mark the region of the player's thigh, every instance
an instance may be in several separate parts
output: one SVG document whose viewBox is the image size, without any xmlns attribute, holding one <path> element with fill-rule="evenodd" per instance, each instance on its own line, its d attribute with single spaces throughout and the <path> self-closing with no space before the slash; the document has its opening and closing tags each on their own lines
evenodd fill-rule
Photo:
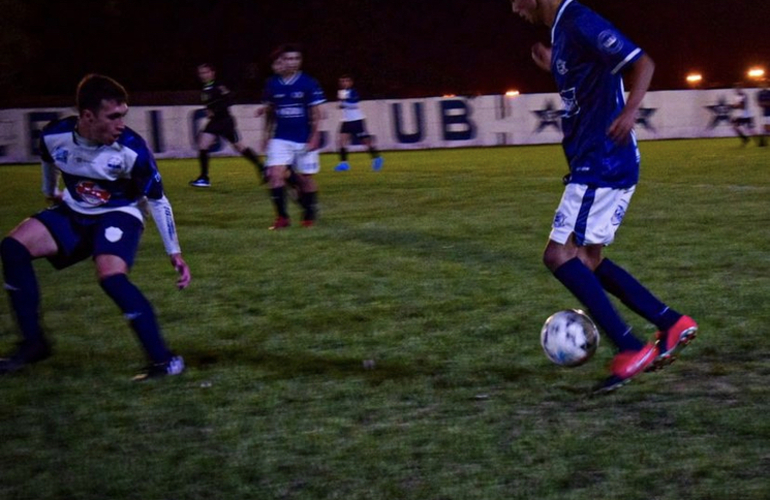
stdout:
<svg viewBox="0 0 770 500">
<path fill-rule="evenodd" d="M 132 267 L 143 231 L 143 223 L 133 216 L 122 212 L 111 212 L 102 216 L 92 229 L 91 237 L 93 244 L 93 258 L 98 262 L 101 256 L 108 255 L 113 256 L 123 261 L 126 271 Z M 111 261 L 114 259 L 100 259 Z"/>
<path fill-rule="evenodd" d="M 55 255 L 58 251 L 58 246 L 52 234 L 42 222 L 35 218 L 31 217 L 24 220 L 15 228 L 8 235 L 22 244 L 30 253 L 33 258 L 44 257 Z"/>
<path fill-rule="evenodd" d="M 288 166 L 294 164 L 298 149 L 297 143 L 280 139 L 271 139 L 267 145 L 265 167 L 282 166 Z"/>
<path fill-rule="evenodd" d="M 206 132 L 201 132 L 198 137 L 198 145 L 199 149 L 204 150 L 208 149 L 215 143 L 216 139 L 216 135 Z"/>
</svg>

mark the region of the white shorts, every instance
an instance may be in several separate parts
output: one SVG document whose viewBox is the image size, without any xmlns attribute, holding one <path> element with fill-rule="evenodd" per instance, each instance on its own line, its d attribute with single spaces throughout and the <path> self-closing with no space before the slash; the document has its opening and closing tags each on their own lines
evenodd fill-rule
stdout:
<svg viewBox="0 0 770 500">
<path fill-rule="evenodd" d="M 279 166 L 281 165 L 290 166 L 295 172 L 303 174 L 317 174 L 320 170 L 319 150 L 310 151 L 306 151 L 306 144 L 279 139 L 272 139 L 268 142 L 267 151 L 266 167 Z"/>
<path fill-rule="evenodd" d="M 567 184 L 553 221 L 550 239 L 561 244 L 565 244 L 569 241 L 570 235 L 574 233 L 576 243 L 580 246 L 596 244 L 608 245 L 613 242 L 617 230 L 625 215 L 631 198 L 635 190 L 635 186 L 625 189 L 603 188 L 590 188 L 586 185 L 580 184 Z"/>
</svg>

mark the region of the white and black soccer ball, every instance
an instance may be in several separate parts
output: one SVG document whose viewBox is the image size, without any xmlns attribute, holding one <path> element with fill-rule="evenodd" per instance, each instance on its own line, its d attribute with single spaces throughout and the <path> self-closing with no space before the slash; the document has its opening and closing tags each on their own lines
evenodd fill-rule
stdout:
<svg viewBox="0 0 770 500">
<path fill-rule="evenodd" d="M 572 367 L 578 366 L 589 360 L 595 352 L 599 344 L 600 336 L 596 326 L 589 316 L 579 309 L 557 311 L 545 321 L 541 331 L 541 344 L 547 357 L 553 362 L 561 366 Z"/>
</svg>

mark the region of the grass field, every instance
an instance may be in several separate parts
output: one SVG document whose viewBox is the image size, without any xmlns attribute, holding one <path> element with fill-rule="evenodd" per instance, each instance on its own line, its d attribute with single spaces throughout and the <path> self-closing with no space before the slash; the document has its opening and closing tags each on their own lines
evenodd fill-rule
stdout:
<svg viewBox="0 0 770 500">
<path fill-rule="evenodd" d="M 387 153 L 384 171 L 370 172 L 365 154 L 352 155 L 351 172 L 334 172 L 335 156 L 324 155 L 320 184 L 321 219 L 316 228 L 266 231 L 274 216 L 267 196 L 244 159 L 213 159 L 211 190 L 194 190 L 185 184 L 198 173 L 195 160 L 159 162 L 193 278 L 190 288 L 180 293 L 151 221 L 132 276 L 156 307 L 169 344 L 186 358 L 189 368 L 182 376 L 141 384 L 129 380 L 145 361 L 130 330 L 96 283 L 89 262 L 57 273 L 44 260 L 35 263 L 43 295 L 44 322 L 56 346 L 53 358 L 0 381 L 0 499 L 340 499 L 521 500 L 582 499 L 770 499 L 770 364 L 768 360 L 770 313 L 770 150 L 739 146 L 736 140 L 643 142 L 643 177 L 617 241 L 607 252 L 665 300 L 700 321 L 701 334 L 676 363 L 662 372 L 644 375 L 611 396 L 587 398 L 590 387 L 603 377 L 613 350 L 605 339 L 591 363 L 575 369 L 556 368 L 541 353 L 538 329 L 552 311 L 579 305 L 540 263 L 566 167 L 559 146 Z M 0 232 L 41 207 L 39 169 L 33 165 L 0 167 Z M 0 301 L 0 349 L 12 349 L 16 332 L 6 301 Z M 622 313 L 641 336 L 651 337 L 655 328 L 621 307 Z"/>
</svg>

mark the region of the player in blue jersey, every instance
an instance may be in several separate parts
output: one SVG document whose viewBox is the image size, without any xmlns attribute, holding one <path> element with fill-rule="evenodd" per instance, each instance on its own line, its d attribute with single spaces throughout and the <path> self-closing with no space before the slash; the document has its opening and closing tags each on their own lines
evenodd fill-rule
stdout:
<svg viewBox="0 0 770 500">
<path fill-rule="evenodd" d="M 180 374 L 184 369 L 184 360 L 170 351 L 162 338 L 152 305 L 128 278 L 143 229 L 143 211 L 150 210 L 172 265 L 178 274 L 177 287 L 183 290 L 191 281 L 190 271 L 181 254 L 171 205 L 166 197 L 153 155 L 142 138 L 123 123 L 128 110 L 126 92 L 120 84 L 105 76 L 92 74 L 84 77 L 77 89 L 78 115 L 49 124 L 43 131 L 40 144 L 43 170 L 43 193 L 54 205 L 25 220 L 8 234 L 0 244 L 5 284 L 22 336 L 18 350 L 8 358 L 0 360 L 0 373 L 14 372 L 50 356 L 51 351 L 40 325 L 40 296 L 32 260 L 46 257 L 56 269 L 66 268 L 89 257 L 93 260 L 100 286 L 121 310 L 139 339 L 151 363 L 137 378 Z M 60 176 L 64 184 L 63 193 L 58 190 Z"/>
<path fill-rule="evenodd" d="M 696 334 L 698 326 L 692 319 L 673 310 L 659 300 L 629 273 L 602 255 L 603 247 L 612 243 L 638 182 L 640 157 L 633 130 L 638 110 L 654 73 L 654 64 L 648 56 L 603 18 L 574 0 L 511 0 L 513 11 L 532 23 L 544 24 L 551 28 L 551 47 L 539 43 L 533 46 L 532 55 L 537 65 L 553 74 L 565 108 L 562 120 L 563 144 L 570 170 L 563 195 L 555 216 L 543 259 L 546 266 L 571 293 L 582 302 L 599 325 L 619 349 L 610 366 L 611 375 L 596 388 L 596 392 L 605 392 L 617 388 L 643 372 L 669 363 Z M 654 341 L 646 343 L 637 338 L 609 300 L 607 292 L 616 296 L 629 308 L 660 328 Z M 627 101 L 624 93 L 623 76 L 629 81 L 631 89 Z"/>
<path fill-rule="evenodd" d="M 353 86 L 353 78 L 349 75 L 344 75 L 339 78 L 339 88 L 338 92 L 339 106 L 342 111 L 342 116 L 339 134 L 339 147 L 340 163 L 335 167 L 335 171 L 345 171 L 349 170 L 347 146 L 351 143 L 353 136 L 366 147 L 372 159 L 371 169 L 378 172 L 382 167 L 384 161 L 374 146 L 371 136 L 366 130 L 365 117 L 359 106 L 359 94 Z"/>
<path fill-rule="evenodd" d="M 303 209 L 302 226 L 309 227 L 315 224 L 317 213 L 317 184 L 313 176 L 320 171 L 319 149 L 320 139 L 319 124 L 322 118 L 320 107 L 326 101 L 322 90 L 317 81 L 301 71 L 302 51 L 298 45 L 286 44 L 273 52 L 274 68 L 278 73 L 267 80 L 264 96 L 266 124 L 265 129 L 264 149 L 267 155 L 266 166 L 271 193 L 271 199 L 275 207 L 277 216 L 271 229 L 281 229 L 290 226 L 290 219 L 286 207 L 286 179 L 294 171 L 297 181 L 298 200 Z"/>
<path fill-rule="evenodd" d="M 229 110 L 232 98 L 230 90 L 224 85 L 216 81 L 216 73 L 213 65 L 206 63 L 198 65 L 198 76 L 203 84 L 202 95 L 202 101 L 205 106 L 209 120 L 198 136 L 200 175 L 188 184 L 194 187 L 207 188 L 211 186 L 209 175 L 209 151 L 218 137 L 222 137 L 231 143 L 236 150 L 254 165 L 260 178 L 264 176 L 264 167 L 255 152 L 241 142 L 236 126 L 235 120 Z"/>
</svg>

